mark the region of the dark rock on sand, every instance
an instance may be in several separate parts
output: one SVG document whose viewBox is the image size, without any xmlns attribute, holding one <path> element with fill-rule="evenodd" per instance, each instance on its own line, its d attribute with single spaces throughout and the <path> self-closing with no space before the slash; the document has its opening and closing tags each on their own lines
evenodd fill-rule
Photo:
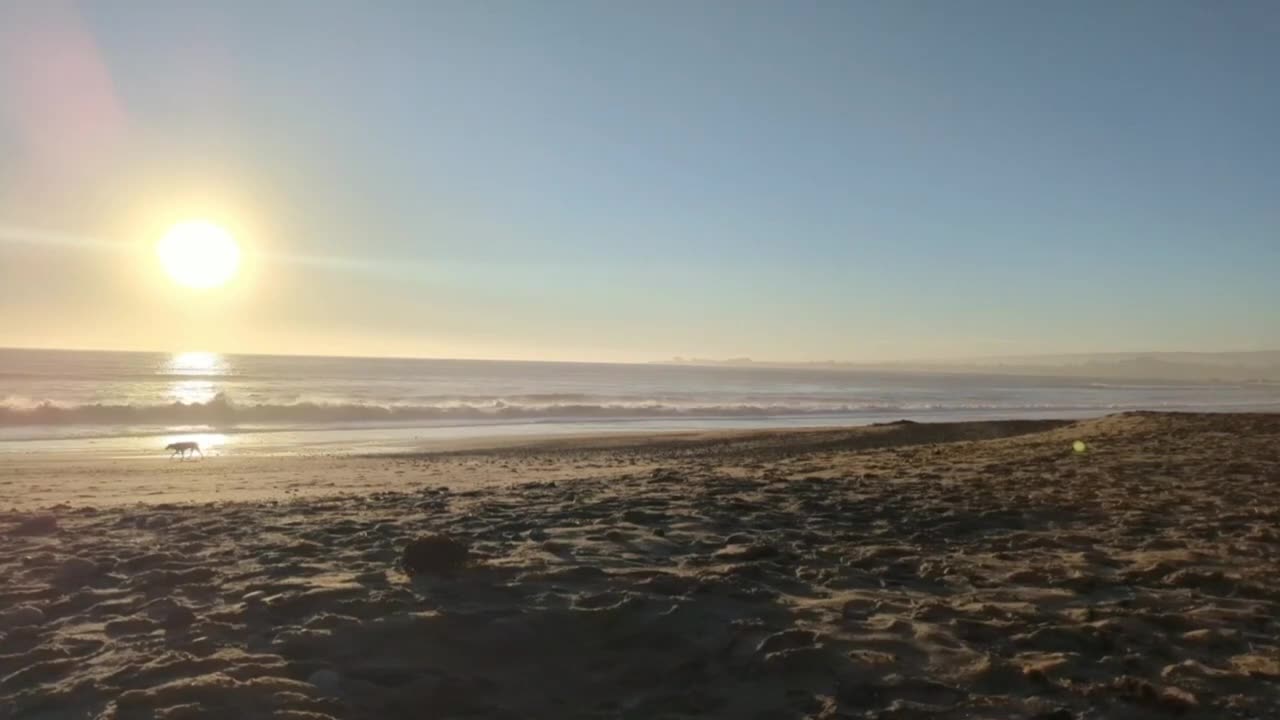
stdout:
<svg viewBox="0 0 1280 720">
<path fill-rule="evenodd" d="M 176 605 L 165 614 L 161 622 L 165 628 L 175 630 L 185 628 L 193 624 L 197 619 L 196 615 L 192 609 L 186 606 L 180 605 Z"/>
<path fill-rule="evenodd" d="M 70 586 L 78 586 L 83 585 L 100 573 L 96 563 L 81 557 L 71 557 L 64 561 L 58 569 L 56 579 L 59 584 Z"/>
<path fill-rule="evenodd" d="M 56 517 L 52 515 L 35 515 L 23 520 L 11 530 L 9 534 L 29 536 L 53 534 L 59 530 L 59 526 Z"/>
<path fill-rule="evenodd" d="M 6 629 L 38 625 L 44 622 L 45 618 L 44 612 L 35 606 L 19 606 L 0 613 L 0 628 Z"/>
<path fill-rule="evenodd" d="M 415 539 L 404 548 L 401 561 L 404 571 L 410 575 L 428 574 L 433 575 L 452 575 L 467 565 L 470 552 L 468 544 L 444 535 L 426 535 Z"/>
<path fill-rule="evenodd" d="M 308 678 L 307 682 L 317 688 L 321 693 L 331 696 L 338 696 L 341 692 L 342 677 L 336 671 L 325 669 L 314 671 Z"/>
</svg>

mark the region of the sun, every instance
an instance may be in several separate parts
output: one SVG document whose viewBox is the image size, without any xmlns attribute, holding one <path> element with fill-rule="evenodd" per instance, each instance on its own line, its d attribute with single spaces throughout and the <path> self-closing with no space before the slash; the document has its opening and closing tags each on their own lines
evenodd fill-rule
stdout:
<svg viewBox="0 0 1280 720">
<path fill-rule="evenodd" d="M 176 282 L 189 288 L 206 289 L 223 285 L 234 277 L 240 261 L 240 248 L 230 233 L 215 224 L 205 221 L 185 221 L 171 227 L 156 245 L 156 252 L 165 271 Z"/>
</svg>

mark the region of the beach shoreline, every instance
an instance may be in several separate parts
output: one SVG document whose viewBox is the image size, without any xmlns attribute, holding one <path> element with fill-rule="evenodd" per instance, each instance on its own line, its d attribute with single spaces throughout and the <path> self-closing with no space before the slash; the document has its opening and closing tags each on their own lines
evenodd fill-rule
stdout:
<svg viewBox="0 0 1280 720">
<path fill-rule="evenodd" d="M 1258 718 L 1280 714 L 1280 415 L 1128 413 L 1081 421 L 1016 421 L 559 438 L 393 455 L 227 456 L 198 461 L 11 456 L 0 458 L 4 498 L 0 514 L 0 716 L 18 719 L 80 717 L 125 720 L 238 717 L 308 720 L 438 717 L 723 718 Z"/>
<path fill-rule="evenodd" d="M 72 451 L 35 451 L 0 453 L 0 486 L 11 510 L 56 506 L 112 506 L 140 502 L 237 502 L 402 490 L 412 468 L 468 487 L 554 480 L 570 480 L 593 473 L 615 476 L 660 466 L 666 454 L 680 450 L 721 455 L 755 451 L 767 445 L 799 453 L 819 448 L 851 450 L 1012 435 L 1070 425 L 1071 420 L 987 420 L 932 423 L 901 421 L 831 427 L 672 430 L 661 432 L 631 431 L 488 435 L 409 440 L 370 451 L 366 446 L 337 443 L 327 446 L 244 448 L 232 452 L 202 443 L 204 454 L 180 460 L 162 447 L 169 436 L 152 437 L 146 446 L 131 445 L 124 451 L 86 443 Z M 510 458 L 533 457 L 533 462 L 511 465 Z M 597 463 L 577 455 L 599 455 Z M 618 462 L 617 453 L 627 454 L 628 462 Z"/>
</svg>

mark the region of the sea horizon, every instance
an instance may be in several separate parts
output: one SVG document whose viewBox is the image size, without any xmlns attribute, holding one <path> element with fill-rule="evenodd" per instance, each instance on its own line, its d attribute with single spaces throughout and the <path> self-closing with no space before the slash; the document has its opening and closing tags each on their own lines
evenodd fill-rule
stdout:
<svg viewBox="0 0 1280 720">
<path fill-rule="evenodd" d="M 1248 383 L 1135 380 L 879 369 L 466 359 L 16 349 L 0 349 L 0 451 L 80 449 L 84 442 L 134 452 L 175 441 L 192 440 L 231 451 L 293 451 L 321 446 L 342 451 L 406 449 L 447 439 L 723 429 L 755 429 L 860 425 L 897 420 L 934 421 L 1092 417 L 1131 410 L 1280 411 L 1280 388 Z"/>
</svg>

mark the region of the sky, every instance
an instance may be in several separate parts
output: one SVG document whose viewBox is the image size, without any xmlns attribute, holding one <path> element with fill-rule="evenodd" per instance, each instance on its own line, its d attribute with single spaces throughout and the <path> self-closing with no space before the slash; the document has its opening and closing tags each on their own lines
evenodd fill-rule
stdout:
<svg viewBox="0 0 1280 720">
<path fill-rule="evenodd" d="M 1274 2 L 806 1 L 315 2 L 9 1 L 0 4 L 0 346 L 639 361 L 681 356 L 866 361 L 1068 352 L 1280 349 L 1280 6 Z M 164 276 L 152 248 L 169 225 L 192 218 L 217 222 L 242 245 L 241 273 L 225 286 L 197 292 Z"/>
</svg>

